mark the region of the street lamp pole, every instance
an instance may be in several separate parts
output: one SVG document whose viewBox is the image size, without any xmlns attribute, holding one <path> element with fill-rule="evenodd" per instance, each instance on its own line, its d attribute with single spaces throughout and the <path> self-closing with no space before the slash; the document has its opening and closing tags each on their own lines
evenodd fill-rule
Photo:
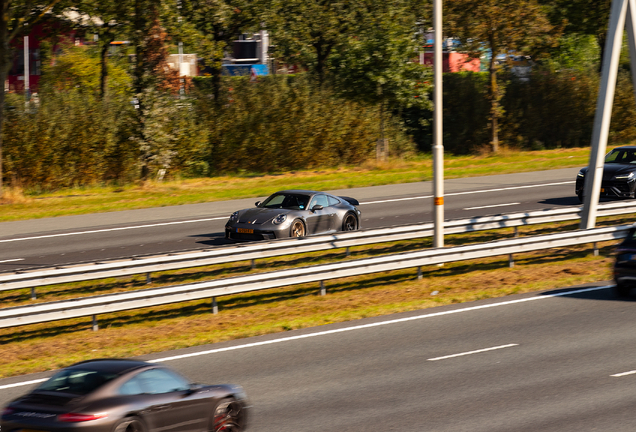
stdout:
<svg viewBox="0 0 636 432">
<path fill-rule="evenodd" d="M 443 132 L 442 77 L 443 69 L 442 36 L 442 0 L 434 0 L 434 9 L 433 7 L 434 18 L 433 22 L 434 28 L 434 121 L 433 154 L 434 199 L 434 230 L 433 247 L 440 248 L 444 246 L 444 201 L 443 178 Z"/>
</svg>

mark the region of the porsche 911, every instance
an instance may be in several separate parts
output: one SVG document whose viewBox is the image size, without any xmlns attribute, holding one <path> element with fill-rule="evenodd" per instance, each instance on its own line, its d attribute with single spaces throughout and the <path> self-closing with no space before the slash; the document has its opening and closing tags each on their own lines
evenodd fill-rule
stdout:
<svg viewBox="0 0 636 432">
<path fill-rule="evenodd" d="M 360 229 L 361 212 L 358 208 L 359 202 L 353 198 L 336 196 L 327 193 L 307 190 L 285 190 L 274 193 L 262 202 L 256 202 L 255 207 L 234 212 L 230 217 L 225 227 L 225 235 L 227 239 L 242 240 L 270 240 L 282 238 L 290 238 L 332 233 L 340 231 L 354 231 Z"/>
</svg>

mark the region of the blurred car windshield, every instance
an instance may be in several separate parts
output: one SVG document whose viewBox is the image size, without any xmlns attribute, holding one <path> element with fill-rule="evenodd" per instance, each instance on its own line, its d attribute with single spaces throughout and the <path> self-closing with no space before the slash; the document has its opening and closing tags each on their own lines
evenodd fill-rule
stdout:
<svg viewBox="0 0 636 432">
<path fill-rule="evenodd" d="M 39 386 L 36 391 L 58 392 L 63 393 L 70 393 L 78 395 L 86 395 L 117 376 L 116 374 L 92 370 L 70 369 L 61 371 Z"/>
<path fill-rule="evenodd" d="M 628 164 L 636 164 L 636 154 L 633 150 L 619 149 L 615 149 L 606 155 L 605 159 L 605 163 Z"/>
<path fill-rule="evenodd" d="M 267 198 L 260 206 L 264 208 L 289 209 L 290 210 L 306 210 L 310 198 L 308 195 L 296 194 L 287 194 L 277 193 Z"/>
</svg>

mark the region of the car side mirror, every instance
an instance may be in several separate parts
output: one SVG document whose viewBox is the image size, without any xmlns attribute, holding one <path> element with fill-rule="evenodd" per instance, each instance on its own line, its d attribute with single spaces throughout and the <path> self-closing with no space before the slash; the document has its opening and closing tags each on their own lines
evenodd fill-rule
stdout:
<svg viewBox="0 0 636 432">
<path fill-rule="evenodd" d="M 261 201 L 257 201 L 255 204 L 256 208 L 257 207 L 261 204 Z"/>
<path fill-rule="evenodd" d="M 312 208 L 312 212 L 314 212 L 318 210 L 322 210 L 323 208 L 323 206 L 318 204 L 316 205 Z"/>
<path fill-rule="evenodd" d="M 191 383 L 186 393 L 186 395 L 190 395 L 195 393 L 202 389 L 204 386 L 203 384 L 195 383 Z"/>
</svg>

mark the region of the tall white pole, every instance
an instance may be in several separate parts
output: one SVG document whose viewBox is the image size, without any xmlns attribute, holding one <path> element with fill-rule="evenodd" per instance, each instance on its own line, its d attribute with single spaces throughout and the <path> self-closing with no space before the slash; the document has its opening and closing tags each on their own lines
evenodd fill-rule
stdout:
<svg viewBox="0 0 636 432">
<path fill-rule="evenodd" d="M 604 157 L 606 150 L 618 69 L 618 65 L 623 39 L 623 31 L 625 25 L 628 0 L 613 0 L 610 13 L 610 17 L 601 74 L 601 80 L 593 128 L 592 144 L 588 169 L 585 180 L 584 193 L 584 204 L 581 216 L 580 229 L 591 229 L 595 227 L 596 217 L 604 166 Z"/>
<path fill-rule="evenodd" d="M 30 80 L 29 57 L 29 36 L 24 36 L 24 91 L 26 102 L 29 102 L 30 98 Z"/>
<path fill-rule="evenodd" d="M 444 246 L 444 201 L 443 178 L 443 127 L 442 82 L 443 64 L 442 41 L 443 36 L 442 31 L 442 0 L 434 0 L 434 100 L 434 122 L 433 157 L 434 197 L 434 233 L 433 246 L 439 248 Z"/>
</svg>

